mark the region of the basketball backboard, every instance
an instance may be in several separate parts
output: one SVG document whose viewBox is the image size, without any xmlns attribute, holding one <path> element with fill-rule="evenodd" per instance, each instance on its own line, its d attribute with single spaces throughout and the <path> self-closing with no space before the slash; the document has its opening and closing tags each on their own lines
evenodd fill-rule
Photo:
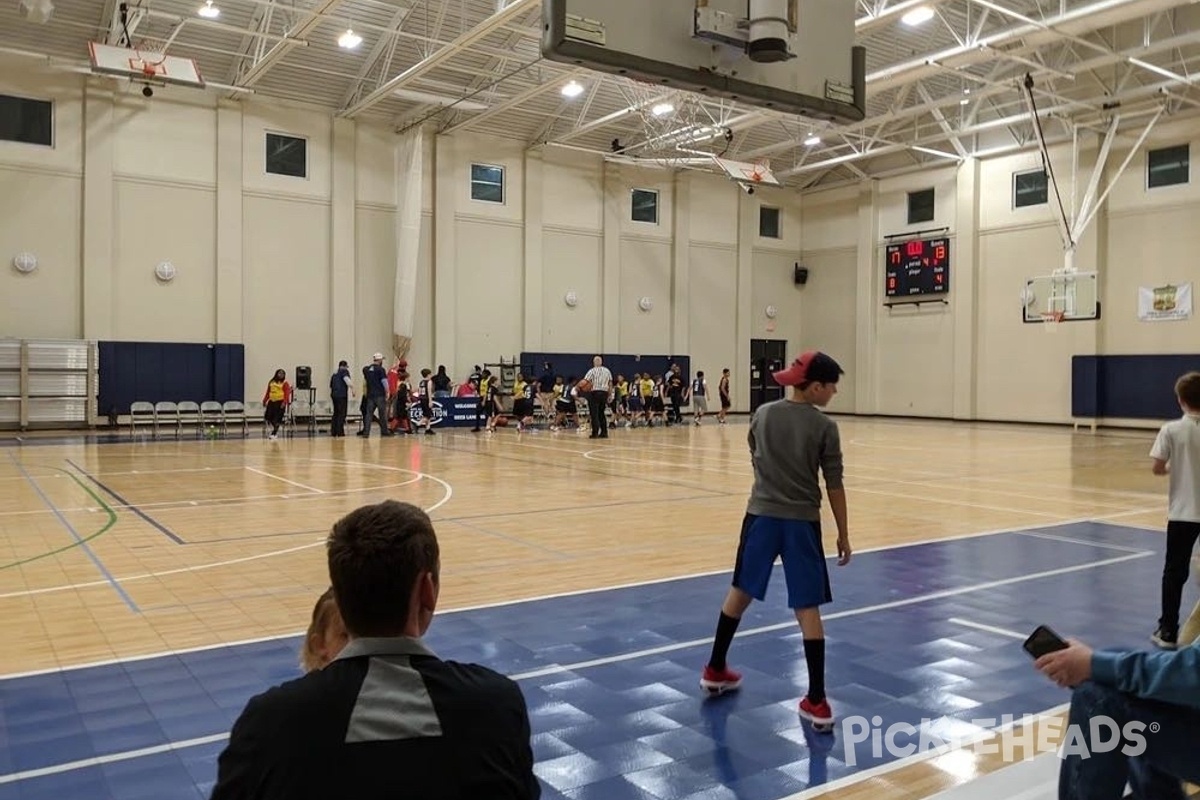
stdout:
<svg viewBox="0 0 1200 800">
<path fill-rule="evenodd" d="M 1039 276 L 1027 279 L 1021 295 L 1023 306 L 1023 321 L 1029 323 L 1043 323 L 1047 314 L 1061 314 L 1061 321 L 1084 320 L 1097 320 L 1101 314 L 1098 296 L 1098 274 L 1094 272 L 1077 272 Z"/>
<path fill-rule="evenodd" d="M 837 122 L 857 122 L 865 117 L 865 50 L 854 45 L 856 4 L 851 0 L 544 0 L 542 53 L 547 59 L 581 66 L 661 86 L 739 101 L 747 105 Z"/>
<path fill-rule="evenodd" d="M 92 70 L 97 73 L 115 76 L 150 84 L 175 84 L 202 88 L 205 84 L 193 59 L 172 56 L 141 49 L 110 46 L 90 41 L 89 51 Z"/>
<path fill-rule="evenodd" d="M 781 186 L 780 181 L 776 178 L 769 165 L 764 163 L 743 162 L 714 156 L 713 160 L 731 179 L 746 187 L 752 188 L 758 185 Z"/>
</svg>

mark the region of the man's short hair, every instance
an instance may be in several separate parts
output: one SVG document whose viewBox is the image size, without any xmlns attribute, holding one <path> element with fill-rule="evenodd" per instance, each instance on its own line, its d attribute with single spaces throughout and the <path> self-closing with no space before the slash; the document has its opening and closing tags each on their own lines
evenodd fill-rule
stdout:
<svg viewBox="0 0 1200 800">
<path fill-rule="evenodd" d="M 1175 387 L 1176 395 L 1180 401 L 1194 411 L 1200 411 L 1200 372 L 1193 371 L 1181 376 L 1177 381 Z"/>
<path fill-rule="evenodd" d="M 439 547 L 431 520 L 423 510 L 410 504 L 389 500 L 378 504 L 361 507 L 342 518 L 334 525 L 327 542 L 329 572 L 334 593 L 347 630 L 356 637 L 382 637 L 402 635 L 408 619 L 414 587 L 421 573 L 430 572 L 436 579 L 439 569 Z"/>
</svg>

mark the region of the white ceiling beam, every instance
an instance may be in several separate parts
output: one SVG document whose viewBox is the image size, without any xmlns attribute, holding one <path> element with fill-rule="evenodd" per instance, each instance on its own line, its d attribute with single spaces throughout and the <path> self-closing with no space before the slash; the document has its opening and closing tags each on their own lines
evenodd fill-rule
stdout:
<svg viewBox="0 0 1200 800">
<path fill-rule="evenodd" d="M 1098 44 L 1079 36 L 1057 30 L 1049 23 L 1034 19 L 989 0 L 969 0 L 974 4 L 979 5 L 1020 22 L 1053 33 L 1067 41 L 1071 41 L 1091 49 L 1106 53 L 1111 52 L 1110 48 Z"/>
<path fill-rule="evenodd" d="M 902 0 L 891 4 L 874 13 L 861 16 L 855 20 L 855 30 L 857 35 L 862 35 L 893 21 L 908 11 L 921 5 L 936 6 L 947 0 Z"/>
<path fill-rule="evenodd" d="M 1064 34 L 1076 35 L 1134 20 L 1164 10 L 1187 4 L 1191 0 L 1100 0 L 1086 6 L 1078 7 L 1035 24 L 1023 24 L 983 37 L 973 44 L 953 47 L 908 61 L 892 65 L 867 76 L 868 92 L 876 92 L 926 76 L 938 69 L 938 64 L 950 67 L 959 67 L 994 59 L 996 55 L 990 50 L 1021 40 L 1023 45 L 1015 49 L 1017 53 L 1025 52 L 1061 39 Z"/>
<path fill-rule="evenodd" d="M 528 19 L 518 24 L 518 29 L 510 32 L 509 36 L 501 45 L 502 55 L 493 56 L 483 68 L 477 72 L 477 77 L 462 91 L 465 96 L 472 97 L 484 92 L 489 94 L 479 99 L 485 103 L 497 102 L 496 94 L 499 85 L 509 78 L 533 65 L 525 63 L 521 68 L 508 72 L 508 62 L 517 57 L 515 48 L 525 36 L 526 31 L 535 20 L 540 28 L 540 8 L 535 8 Z M 506 0 L 496 0 L 496 12 L 502 11 Z M 419 107 L 415 112 L 419 114 L 428 114 L 431 109 L 427 107 Z M 549 82 L 556 80 L 557 70 L 550 70 Z M 577 70 L 571 74 L 577 74 L 583 70 Z M 454 120 L 452 115 L 447 122 Z"/>
<path fill-rule="evenodd" d="M 564 143 L 578 137 L 620 121 L 629 115 L 637 112 L 642 108 L 670 99 L 675 92 L 666 92 L 653 97 L 642 100 L 627 107 L 596 119 L 575 128 L 552 140 L 552 143 Z"/>
<path fill-rule="evenodd" d="M 490 16 L 477 26 L 465 32 L 450 43 L 383 84 L 363 98 L 341 111 L 340 116 L 353 117 L 372 107 L 387 98 L 397 89 L 403 88 L 439 66 L 443 62 L 482 40 L 498 29 L 508 24 L 531 8 L 540 5 L 541 0 L 516 0 L 499 12 Z M 328 0 L 333 3 L 341 0 Z"/>
<path fill-rule="evenodd" d="M 340 105 L 344 107 L 353 101 L 361 89 L 363 83 L 380 62 L 386 52 L 395 45 L 398 40 L 397 34 L 411 11 L 411 7 L 402 7 L 397 10 L 391 18 L 387 27 L 389 31 L 380 35 L 357 73 L 353 82 L 343 97 Z"/>
<path fill-rule="evenodd" d="M 1139 46 L 1128 50 L 1099 56 L 1073 65 L 1072 70 L 1076 73 L 1093 70 L 1141 56 L 1147 56 L 1196 43 L 1196 37 L 1193 33 L 1171 37 L 1154 43 L 1148 47 Z M 936 108 L 956 105 L 958 97 L 950 96 L 873 117 L 842 129 L 848 131 L 860 130 L 876 124 L 885 124 L 931 112 Z M 985 88 L 972 93 L 972 111 L 968 116 L 969 122 L 973 122 L 975 114 L 984 102 L 995 95 L 1012 91 L 1011 83 L 989 79 L 979 79 L 962 72 L 964 78 L 984 84 Z M 797 146 L 797 141 L 781 141 L 753 151 L 756 156 L 767 155 Z M 1108 98 L 1097 99 L 1091 102 L 1076 100 L 1072 101 L 1055 95 L 1052 99 L 1066 107 L 1085 108 Z M 946 65 L 936 63 L 926 58 L 922 63 L 927 69 L 941 73 L 946 71 L 957 72 Z M 911 78 L 901 88 L 912 86 L 915 79 Z M 869 83 L 867 88 L 874 89 Z"/>
<path fill-rule="evenodd" d="M 940 108 L 936 107 L 931 109 L 931 113 L 941 129 L 951 136 L 950 140 L 955 151 L 960 158 L 967 158 L 967 152 L 955 130 L 950 125 Z M 923 84 L 918 86 L 918 90 L 922 98 L 928 102 L 932 102 L 933 98 Z"/>
<path fill-rule="evenodd" d="M 1151 130 L 1160 118 L 1165 110 L 1165 106 L 1161 106 L 1144 128 L 1136 141 L 1127 153 L 1125 158 L 1114 175 L 1110 178 L 1104 191 L 1080 222 L 1077 230 L 1073 232 L 1077 241 L 1086 230 L 1133 158 L 1138 152 Z M 1100 167 L 1098 163 L 1095 170 L 1099 171 Z"/>
<path fill-rule="evenodd" d="M 276 43 L 268 52 L 259 59 L 242 75 L 237 85 L 244 87 L 251 87 L 256 83 L 277 63 L 295 47 L 302 44 L 307 44 L 306 37 L 319 26 L 325 16 L 331 13 L 341 6 L 345 0 L 322 0 L 317 7 L 307 12 L 310 16 L 285 34 L 285 39 Z"/>
<path fill-rule="evenodd" d="M 898 152 L 916 145 L 924 145 L 947 141 L 952 135 L 942 132 L 928 136 L 917 137 L 912 142 L 892 144 L 870 150 L 840 155 L 807 165 L 776 173 L 780 179 L 799 173 L 859 160 Z M 1028 122 L 1031 118 L 1030 112 L 1026 111 L 1011 116 L 995 119 L 957 130 L 953 135 L 963 138 L 988 130 Z M 1161 83 L 1140 86 L 1110 98 L 1110 102 L 1125 102 L 1145 98 L 1151 98 L 1178 85 L 1176 81 L 1165 81 Z M 1069 111 L 1070 107 L 1058 106 L 1038 110 L 1042 117 Z"/>
<path fill-rule="evenodd" d="M 446 129 L 442 133 L 447 135 L 473 127 L 495 116 L 551 91 L 561 88 L 563 84 L 572 79 L 584 75 L 588 70 L 581 68 L 567 73 L 560 78 L 549 80 L 542 84 L 532 86 L 514 96 L 492 106 L 488 110 L 473 116 Z"/>
</svg>

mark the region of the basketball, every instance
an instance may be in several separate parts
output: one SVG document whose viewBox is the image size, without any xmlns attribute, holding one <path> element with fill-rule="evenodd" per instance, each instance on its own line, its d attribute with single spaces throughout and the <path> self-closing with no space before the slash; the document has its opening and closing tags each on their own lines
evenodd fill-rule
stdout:
<svg viewBox="0 0 1200 800">
<path fill-rule="evenodd" d="M 576 388 L 578 393 L 583 393 L 590 392 L 593 387 L 592 383 L 586 379 L 582 379 L 577 383 Z"/>
</svg>

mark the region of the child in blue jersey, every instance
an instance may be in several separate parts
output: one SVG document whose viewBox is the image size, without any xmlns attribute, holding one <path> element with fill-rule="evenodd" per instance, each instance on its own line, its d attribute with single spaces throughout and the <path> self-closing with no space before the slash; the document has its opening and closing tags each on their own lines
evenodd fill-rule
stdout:
<svg viewBox="0 0 1200 800">
<path fill-rule="evenodd" d="M 843 464 L 838 426 L 820 410 L 834 398 L 842 368 L 826 354 L 809 350 L 788 368 L 772 375 L 780 386 L 793 387 L 790 396 L 759 406 L 752 417 L 748 437 L 755 480 L 743 522 L 732 581 L 719 616 L 711 657 L 702 674 L 701 686 L 715 695 L 740 687 L 741 675 L 727 667 L 726 656 L 741 618 L 753 599 L 764 600 L 776 557 L 781 557 L 788 591 L 788 603 L 801 627 L 809 681 L 808 693 L 799 703 L 799 713 L 819 729 L 829 730 L 834 719 L 824 688 L 825 638 L 819 606 L 833 601 L 821 533 L 821 492 L 818 474 L 823 475 L 838 532 L 837 545 L 840 566 L 848 563 L 851 557 L 843 476 Z"/>
</svg>

